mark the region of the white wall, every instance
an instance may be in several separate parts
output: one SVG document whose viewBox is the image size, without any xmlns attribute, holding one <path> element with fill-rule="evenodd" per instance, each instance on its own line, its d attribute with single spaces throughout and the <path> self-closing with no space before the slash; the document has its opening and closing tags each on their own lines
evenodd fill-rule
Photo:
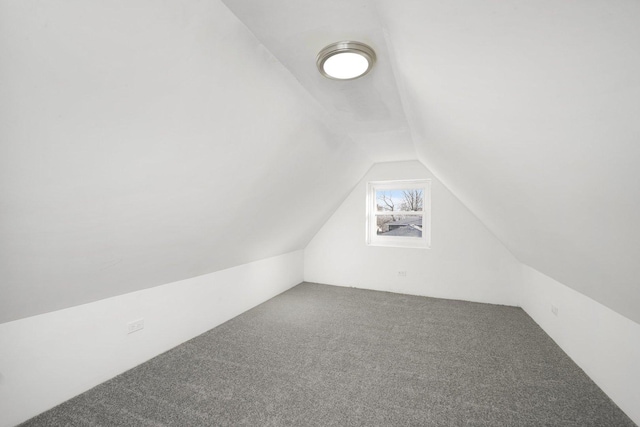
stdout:
<svg viewBox="0 0 640 427">
<path fill-rule="evenodd" d="M 512 255 L 454 195 L 446 188 L 419 161 L 382 163 L 373 166 L 338 209 L 314 237 L 305 250 L 305 281 L 444 298 L 512 305 L 518 305 L 519 284 L 521 280 L 520 264 Z M 432 218 L 431 249 L 410 249 L 367 246 L 365 242 L 366 198 L 366 187 L 368 181 L 432 178 Z M 406 277 L 398 277 L 398 271 L 406 271 Z"/>
<path fill-rule="evenodd" d="M 640 426 L 640 329 L 640 325 L 582 294 L 564 285 L 528 266 L 523 265 L 524 283 L 521 304 L 523 308 L 621 409 Z M 552 305 L 558 308 L 557 316 L 551 312 Z"/>
<path fill-rule="evenodd" d="M 64 401 L 240 314 L 301 282 L 303 277 L 303 255 L 301 250 L 201 276 L 70 308 L 0 324 L 0 426 L 12 426 Z M 127 322 L 144 317 L 145 325 L 143 330 L 127 335 Z"/>
</svg>

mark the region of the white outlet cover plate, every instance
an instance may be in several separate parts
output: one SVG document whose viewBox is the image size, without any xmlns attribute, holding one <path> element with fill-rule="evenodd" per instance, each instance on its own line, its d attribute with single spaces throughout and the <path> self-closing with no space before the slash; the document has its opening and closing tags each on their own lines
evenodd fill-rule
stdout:
<svg viewBox="0 0 640 427">
<path fill-rule="evenodd" d="M 139 320 L 135 320 L 128 323 L 127 333 L 129 334 L 143 329 L 144 327 L 144 319 L 137 319 Z"/>
</svg>

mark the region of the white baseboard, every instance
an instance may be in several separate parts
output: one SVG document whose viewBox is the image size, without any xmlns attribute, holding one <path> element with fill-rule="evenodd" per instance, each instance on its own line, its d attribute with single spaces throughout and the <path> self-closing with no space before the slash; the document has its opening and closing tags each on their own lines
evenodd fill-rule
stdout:
<svg viewBox="0 0 640 427">
<path fill-rule="evenodd" d="M 640 425 L 640 344 L 640 325 L 589 298 L 527 266 L 523 266 L 523 274 L 524 282 L 522 300 L 522 307 L 542 328 L 587 374 L 636 424 Z M 557 315 L 552 312 L 552 306 L 557 308 Z"/>
</svg>

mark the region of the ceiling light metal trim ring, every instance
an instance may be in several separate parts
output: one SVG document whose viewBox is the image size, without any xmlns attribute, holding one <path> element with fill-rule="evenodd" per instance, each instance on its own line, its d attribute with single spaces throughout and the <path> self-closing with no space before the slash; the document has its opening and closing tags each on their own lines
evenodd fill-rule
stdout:
<svg viewBox="0 0 640 427">
<path fill-rule="evenodd" d="M 316 60 L 316 64 L 318 69 L 323 76 L 335 80 L 340 80 L 344 81 L 357 79 L 367 74 L 372 68 L 376 61 L 376 55 L 374 50 L 369 46 L 363 43 L 355 41 L 340 41 L 329 45 L 322 49 L 318 54 Z M 343 53 L 355 53 L 364 57 L 368 62 L 368 68 L 361 74 L 353 78 L 345 79 L 336 78 L 326 73 L 324 69 L 324 64 L 330 57 Z"/>
</svg>

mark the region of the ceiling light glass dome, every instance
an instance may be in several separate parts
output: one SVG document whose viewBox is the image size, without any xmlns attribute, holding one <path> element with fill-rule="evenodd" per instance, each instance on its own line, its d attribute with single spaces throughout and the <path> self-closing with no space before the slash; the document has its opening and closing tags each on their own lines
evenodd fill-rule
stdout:
<svg viewBox="0 0 640 427">
<path fill-rule="evenodd" d="M 321 74 L 328 78 L 339 80 L 351 80 L 362 76 L 368 73 L 373 66 L 376 60 L 376 55 L 373 49 L 364 43 L 352 41 L 341 41 L 327 46 L 319 52 L 316 60 L 316 64 Z"/>
</svg>

